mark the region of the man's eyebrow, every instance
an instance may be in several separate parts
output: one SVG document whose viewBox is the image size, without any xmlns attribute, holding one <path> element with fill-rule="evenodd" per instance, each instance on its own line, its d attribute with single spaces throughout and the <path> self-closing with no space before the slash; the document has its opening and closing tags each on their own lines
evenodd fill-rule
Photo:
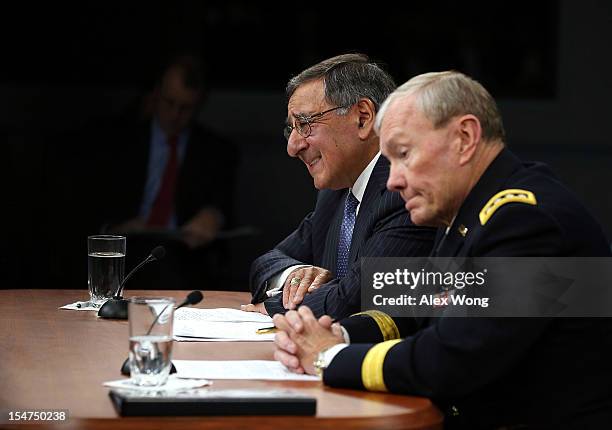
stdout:
<svg viewBox="0 0 612 430">
<path fill-rule="evenodd" d="M 301 120 L 307 119 L 310 115 L 302 112 L 297 112 L 288 115 L 286 120 L 287 124 L 290 124 L 291 123 L 291 119 L 292 117 L 296 119 Z"/>
<path fill-rule="evenodd" d="M 301 112 L 299 112 L 294 115 L 294 117 L 297 119 L 304 120 L 310 117 L 311 115 L 312 114 L 308 114 Z"/>
<path fill-rule="evenodd" d="M 398 142 L 396 138 L 396 136 L 392 136 L 387 139 L 385 145 L 389 153 L 395 153 L 399 151 L 401 146 L 402 147 L 410 145 L 406 142 Z"/>
</svg>

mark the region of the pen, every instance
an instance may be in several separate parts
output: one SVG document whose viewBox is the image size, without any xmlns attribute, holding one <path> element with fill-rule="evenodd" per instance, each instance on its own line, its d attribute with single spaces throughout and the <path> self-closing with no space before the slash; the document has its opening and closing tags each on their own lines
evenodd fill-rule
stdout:
<svg viewBox="0 0 612 430">
<path fill-rule="evenodd" d="M 264 327 L 256 330 L 256 334 L 263 334 L 274 333 L 278 330 L 277 327 L 273 326 L 268 326 L 270 327 Z M 332 324 L 337 322 L 338 321 L 337 319 L 333 319 L 332 322 Z"/>
</svg>

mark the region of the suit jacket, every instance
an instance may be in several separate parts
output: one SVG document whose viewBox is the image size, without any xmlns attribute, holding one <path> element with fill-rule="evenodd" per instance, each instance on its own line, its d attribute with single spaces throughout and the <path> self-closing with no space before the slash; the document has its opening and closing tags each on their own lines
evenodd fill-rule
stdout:
<svg viewBox="0 0 612 430">
<path fill-rule="evenodd" d="M 192 125 L 183 160 L 180 166 L 175 193 L 175 212 L 178 226 L 184 224 L 203 207 L 212 206 L 220 210 L 227 219 L 231 218 L 232 201 L 233 197 L 234 167 L 236 163 L 236 152 L 231 144 L 198 125 Z M 110 127 L 111 133 L 104 134 L 106 153 L 115 157 L 113 176 L 114 180 L 105 185 L 109 197 L 114 202 L 101 209 L 106 215 L 104 221 L 109 224 L 119 223 L 138 216 L 146 182 L 150 145 L 150 121 L 133 124 L 125 122 L 117 126 Z"/>
<path fill-rule="evenodd" d="M 324 380 L 328 385 L 364 388 L 363 374 L 373 371 L 383 375 L 384 387 L 391 391 L 426 396 L 434 399 L 447 413 L 447 425 L 461 428 L 492 428 L 526 424 L 536 428 L 551 427 L 591 428 L 612 419 L 612 371 L 604 352 L 612 348 L 612 326 L 609 319 L 565 318 L 441 318 L 425 320 L 383 317 L 378 324 L 369 315 L 359 315 L 343 323 L 353 341 L 370 342 L 350 345 L 338 354 L 324 373 Z M 503 150 L 490 166 L 464 202 L 447 235 L 439 235 L 434 253 L 440 256 L 488 257 L 535 256 L 610 256 L 609 246 L 600 227 L 580 203 L 542 164 L 522 163 L 507 150 Z M 516 188 L 534 192 L 538 204 L 511 203 L 500 206 L 483 226 L 478 216 L 490 198 L 502 190 Z M 364 359 L 372 348 L 388 348 L 376 365 L 364 364 Z M 388 327 L 395 327 L 404 340 L 390 340 Z"/>
<path fill-rule="evenodd" d="M 340 319 L 360 309 L 360 257 L 405 256 L 425 256 L 431 251 L 435 229 L 414 226 L 404 208 L 404 203 L 398 193 L 391 192 L 386 189 L 386 183 L 389 173 L 389 161 L 381 155 L 369 179 L 354 227 L 349 256 L 349 269 L 345 278 L 332 280 L 304 298 L 303 304 L 309 306 L 316 315 L 327 314 Z M 291 265 L 306 264 L 322 267 L 335 273 L 339 235 L 347 189 L 337 191 L 325 190 L 319 192 L 315 209 L 303 220 L 298 228 L 272 250 L 256 259 L 251 266 L 250 283 L 254 304 L 264 300 L 267 281 Z M 282 294 L 264 301 L 269 315 L 285 312 L 282 302 Z"/>
</svg>

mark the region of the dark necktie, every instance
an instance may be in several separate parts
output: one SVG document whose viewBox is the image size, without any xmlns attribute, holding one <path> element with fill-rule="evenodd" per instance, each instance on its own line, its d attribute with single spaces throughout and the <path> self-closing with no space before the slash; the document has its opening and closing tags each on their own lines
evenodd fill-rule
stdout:
<svg viewBox="0 0 612 430">
<path fill-rule="evenodd" d="M 149 217 L 146 225 L 160 227 L 167 227 L 173 212 L 174 204 L 174 198 L 178 168 L 178 156 L 177 152 L 178 136 L 174 135 L 167 139 L 168 149 L 168 157 L 160 186 L 155 200 L 152 206 Z"/>
<path fill-rule="evenodd" d="M 356 216 L 356 210 L 359 202 L 349 189 L 345 203 L 344 212 L 340 232 L 338 247 L 336 277 L 341 278 L 347 274 L 348 267 L 350 248 Z"/>
</svg>

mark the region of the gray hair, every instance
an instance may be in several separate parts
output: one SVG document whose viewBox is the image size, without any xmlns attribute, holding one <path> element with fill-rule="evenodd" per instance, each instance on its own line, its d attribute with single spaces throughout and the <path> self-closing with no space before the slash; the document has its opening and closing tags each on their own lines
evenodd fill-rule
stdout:
<svg viewBox="0 0 612 430">
<path fill-rule="evenodd" d="M 396 87 L 395 83 L 391 76 L 380 68 L 377 64 L 371 62 L 365 54 L 344 54 L 327 59 L 303 71 L 289 80 L 286 90 L 288 100 L 298 87 L 305 83 L 323 78 L 325 98 L 331 105 L 349 107 L 356 103 L 362 98 L 371 99 L 377 111 L 383 102 Z M 339 109 L 338 114 L 345 114 L 349 109 Z"/>
<path fill-rule="evenodd" d="M 412 95 L 417 95 L 416 102 L 419 109 L 435 128 L 443 127 L 453 118 L 460 115 L 471 114 L 477 117 L 481 124 L 483 141 L 488 141 L 498 140 L 505 141 L 505 133 L 501 116 L 494 100 L 490 93 L 479 83 L 473 79 L 457 71 L 445 71 L 443 72 L 426 73 L 414 77 L 399 87 L 385 100 L 377 116 L 375 124 L 375 131 L 380 134 L 380 127 L 384 116 L 389 106 L 394 100 Z"/>
</svg>

